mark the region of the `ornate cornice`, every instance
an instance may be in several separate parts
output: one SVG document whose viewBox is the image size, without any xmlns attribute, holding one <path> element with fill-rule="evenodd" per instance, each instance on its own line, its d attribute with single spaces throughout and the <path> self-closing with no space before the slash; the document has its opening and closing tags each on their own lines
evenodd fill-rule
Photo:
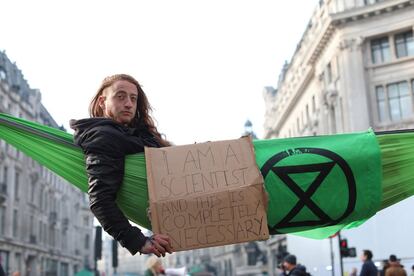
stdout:
<svg viewBox="0 0 414 276">
<path fill-rule="evenodd" d="M 380 2 L 375 4 L 367 5 L 342 12 L 333 14 L 331 16 L 332 20 L 332 24 L 337 26 L 343 24 L 350 22 L 361 20 L 371 17 L 373 17 L 398 10 L 404 9 L 411 6 L 414 6 L 414 0 L 393 0 L 391 1 L 386 1 Z"/>
<path fill-rule="evenodd" d="M 394 0 L 392 1 L 386 1 L 360 7 L 338 13 L 329 14 L 329 16 L 322 21 L 323 26 L 321 31 L 315 40 L 316 44 L 310 45 L 310 55 L 308 61 L 308 65 L 313 65 L 317 60 L 325 48 L 337 28 L 342 25 L 351 22 L 365 19 L 372 17 L 381 15 L 399 10 L 405 9 L 408 7 L 414 7 L 414 0 Z M 359 49 L 363 42 L 363 38 L 359 38 L 354 41 L 342 41 L 340 47 L 341 50 L 347 49 L 353 51 Z"/>
</svg>

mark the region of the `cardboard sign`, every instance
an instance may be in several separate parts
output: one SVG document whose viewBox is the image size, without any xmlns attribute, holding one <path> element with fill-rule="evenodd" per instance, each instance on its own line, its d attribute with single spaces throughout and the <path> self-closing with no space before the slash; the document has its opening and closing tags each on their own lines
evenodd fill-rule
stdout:
<svg viewBox="0 0 414 276">
<path fill-rule="evenodd" d="M 263 185 L 263 178 L 256 164 L 254 154 L 252 142 L 250 137 L 242 137 L 241 139 L 162 148 L 145 148 L 152 228 L 155 233 L 167 234 L 171 237 L 174 249 L 176 251 L 230 244 L 249 241 L 269 239 L 266 212 L 266 197 Z"/>
</svg>

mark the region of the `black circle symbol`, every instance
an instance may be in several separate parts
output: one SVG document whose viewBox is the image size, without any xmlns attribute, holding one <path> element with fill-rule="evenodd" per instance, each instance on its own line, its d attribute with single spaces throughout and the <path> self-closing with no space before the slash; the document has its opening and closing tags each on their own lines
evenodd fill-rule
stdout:
<svg viewBox="0 0 414 276">
<path fill-rule="evenodd" d="M 278 229 L 293 227 L 318 226 L 328 226 L 337 224 L 349 216 L 355 210 L 357 196 L 356 183 L 352 170 L 348 163 L 339 155 L 327 149 L 315 148 L 296 148 L 277 153 L 267 160 L 261 168 L 261 172 L 264 178 L 272 171 L 299 199 L 295 206 L 287 213 L 287 215 L 273 225 L 268 225 L 270 234 L 276 234 L 280 233 Z M 334 166 L 339 166 L 345 176 L 348 188 L 348 201 L 347 206 L 343 213 L 337 218 L 332 218 L 311 199 L 312 195 L 317 191 Z M 331 160 L 323 163 L 302 164 L 283 166 L 276 166 L 281 160 L 298 154 L 313 154 L 322 156 Z M 319 174 L 306 191 L 302 190 L 299 186 L 289 175 L 296 173 L 307 173 L 310 172 L 319 172 Z M 320 220 L 291 221 L 306 205 Z M 272 185 L 277 185 L 277 182 L 265 185 L 267 189 L 272 189 Z"/>
</svg>

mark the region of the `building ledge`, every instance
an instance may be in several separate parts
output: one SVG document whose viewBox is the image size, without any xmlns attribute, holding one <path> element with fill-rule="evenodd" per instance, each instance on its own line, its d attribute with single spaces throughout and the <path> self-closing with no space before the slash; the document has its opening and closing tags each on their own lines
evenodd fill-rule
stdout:
<svg viewBox="0 0 414 276">
<path fill-rule="evenodd" d="M 255 266 L 243 266 L 237 267 L 236 274 L 237 276 L 248 275 L 263 275 L 263 273 L 267 273 L 269 268 L 263 265 L 257 265 Z"/>
<path fill-rule="evenodd" d="M 388 67 L 408 62 L 413 62 L 414 60 L 414 56 L 406 56 L 408 57 L 397 58 L 399 59 L 394 59 L 390 61 L 385 63 L 375 64 L 369 64 L 364 68 L 369 69 L 375 69 Z"/>
<path fill-rule="evenodd" d="M 394 0 L 392 1 L 385 1 L 374 4 L 359 7 L 349 10 L 331 15 L 333 24 L 338 25 L 353 21 L 364 19 L 368 17 L 375 16 L 396 10 L 405 8 L 409 6 L 414 6 L 414 0 Z"/>
<path fill-rule="evenodd" d="M 414 117 L 409 117 L 411 118 L 404 119 L 400 121 L 396 122 L 386 121 L 388 122 L 380 123 L 376 123 L 374 128 L 376 132 L 377 131 L 386 131 L 402 129 L 411 129 L 414 127 L 413 118 Z"/>
</svg>

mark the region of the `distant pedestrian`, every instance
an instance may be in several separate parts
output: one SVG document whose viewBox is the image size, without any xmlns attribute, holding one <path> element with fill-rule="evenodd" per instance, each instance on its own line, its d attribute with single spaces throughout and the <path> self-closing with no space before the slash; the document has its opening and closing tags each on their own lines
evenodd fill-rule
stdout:
<svg viewBox="0 0 414 276">
<path fill-rule="evenodd" d="M 349 275 L 350 276 L 357 276 L 358 275 L 357 272 L 357 268 L 355 267 L 353 267 Z"/>
<path fill-rule="evenodd" d="M 405 269 L 402 267 L 399 261 L 395 255 L 390 255 L 389 260 L 390 267 L 386 270 L 385 275 L 386 276 L 407 276 Z"/>
<path fill-rule="evenodd" d="M 0 276 L 5 276 L 6 275 L 0 262 Z"/>
<path fill-rule="evenodd" d="M 360 276 L 377 276 L 378 274 L 378 270 L 375 265 L 372 261 L 373 254 L 372 253 L 370 250 L 363 250 L 363 255 L 362 253 L 361 259 L 363 263 L 360 274 Z"/>
<path fill-rule="evenodd" d="M 165 272 L 160 259 L 155 256 L 152 256 L 148 258 L 146 263 L 147 267 L 147 270 L 146 270 L 144 275 L 147 276 L 154 276 L 165 275 Z"/>
<path fill-rule="evenodd" d="M 306 267 L 297 263 L 296 256 L 294 255 L 287 255 L 284 259 L 282 266 L 283 266 L 283 271 L 281 275 L 282 276 L 310 276 L 310 274 L 306 272 Z"/>
<path fill-rule="evenodd" d="M 380 276 L 385 276 L 386 271 L 390 266 L 388 258 L 387 260 L 384 260 L 383 263 L 382 270 L 380 272 Z"/>
</svg>

